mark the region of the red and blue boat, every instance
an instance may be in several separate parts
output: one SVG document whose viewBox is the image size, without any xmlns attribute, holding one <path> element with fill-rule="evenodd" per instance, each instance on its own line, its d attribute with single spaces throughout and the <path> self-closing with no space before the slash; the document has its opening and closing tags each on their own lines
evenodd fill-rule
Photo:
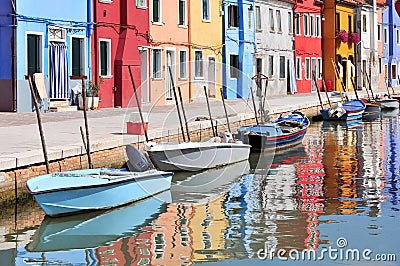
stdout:
<svg viewBox="0 0 400 266">
<path fill-rule="evenodd" d="M 239 136 L 243 142 L 250 144 L 252 151 L 259 151 L 277 149 L 277 150 L 291 147 L 301 142 L 310 124 L 310 122 L 306 115 L 297 111 L 295 111 L 287 115 L 279 117 L 278 119 L 270 123 L 256 125 L 244 126 L 239 129 Z"/>
<path fill-rule="evenodd" d="M 362 118 L 362 116 L 365 110 L 366 106 L 366 105 L 363 101 L 359 100 L 352 100 L 344 103 L 343 104 L 339 103 L 336 104 L 330 108 L 326 108 L 321 110 L 320 111 L 324 120 L 331 121 L 344 121 L 358 119 Z"/>
</svg>

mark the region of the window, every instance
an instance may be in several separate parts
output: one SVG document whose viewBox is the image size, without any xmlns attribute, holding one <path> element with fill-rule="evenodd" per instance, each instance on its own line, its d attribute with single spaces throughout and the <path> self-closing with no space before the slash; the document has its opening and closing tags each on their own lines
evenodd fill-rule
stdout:
<svg viewBox="0 0 400 266">
<path fill-rule="evenodd" d="M 154 79 L 159 79 L 162 77 L 161 64 L 161 49 L 153 49 L 152 55 L 153 53 L 152 60 L 152 66 L 153 72 L 152 70 L 152 75 Z"/>
<path fill-rule="evenodd" d="M 286 77 L 286 60 L 285 56 L 280 56 L 280 60 L 279 65 L 280 65 L 279 72 L 279 78 L 281 78 L 282 79 Z"/>
<path fill-rule="evenodd" d="M 397 64 L 396 66 L 395 64 L 391 66 L 391 71 L 392 69 L 391 73 L 392 79 L 393 80 L 397 79 Z"/>
<path fill-rule="evenodd" d="M 384 39 L 384 43 L 388 43 L 388 31 L 386 27 L 385 26 L 384 30 L 383 34 L 384 32 L 384 37 L 383 35 Z"/>
<path fill-rule="evenodd" d="M 100 40 L 100 75 L 103 76 L 111 76 L 111 40 Z"/>
<path fill-rule="evenodd" d="M 180 72 L 179 76 L 181 79 L 185 79 L 187 76 L 187 65 L 186 67 L 187 61 L 187 52 L 185 51 L 180 51 L 179 54 L 179 66 Z"/>
<path fill-rule="evenodd" d="M 179 14 L 178 25 L 182 26 L 186 25 L 186 0 L 179 0 L 178 7 L 179 10 L 178 11 Z"/>
<path fill-rule="evenodd" d="M 71 50 L 72 58 L 72 76 L 81 76 L 85 75 L 85 65 L 84 42 L 84 38 L 78 38 L 72 37 L 72 52 Z"/>
<path fill-rule="evenodd" d="M 293 33 L 293 27 L 292 16 L 292 12 L 288 12 L 288 33 L 291 34 Z"/>
<path fill-rule="evenodd" d="M 301 80 L 302 78 L 302 70 L 301 61 L 301 57 L 296 57 L 296 79 Z"/>
<path fill-rule="evenodd" d="M 251 30 L 252 28 L 252 18 L 253 20 L 252 15 L 253 11 L 252 9 L 248 9 L 248 29 Z"/>
<path fill-rule="evenodd" d="M 378 24 L 377 29 L 377 40 L 380 41 L 382 40 L 382 35 L 381 37 L 382 33 L 381 30 L 382 32 L 382 25 L 380 24 Z"/>
<path fill-rule="evenodd" d="M 31 75 L 35 73 L 41 73 L 42 71 L 42 55 L 43 53 L 42 48 L 43 50 L 42 41 L 42 35 L 28 34 L 27 37 L 27 42 L 28 70 L 28 75 Z"/>
<path fill-rule="evenodd" d="M 228 8 L 228 21 L 229 27 L 239 27 L 239 17 L 238 6 L 234 5 L 230 5 Z"/>
<path fill-rule="evenodd" d="M 348 15 L 348 33 L 351 33 L 352 31 L 352 16 L 350 15 Z"/>
<path fill-rule="evenodd" d="M 314 15 L 310 15 L 310 34 L 311 36 L 315 36 L 315 26 Z"/>
<path fill-rule="evenodd" d="M 310 58 L 305 58 L 305 78 L 308 80 L 310 80 Z"/>
<path fill-rule="evenodd" d="M 340 30 L 340 13 L 336 13 L 335 16 L 335 29 L 338 33 Z"/>
<path fill-rule="evenodd" d="M 318 59 L 318 79 L 322 79 L 322 58 L 318 58 L 317 61 Z"/>
<path fill-rule="evenodd" d="M 274 64 L 273 55 L 269 55 L 269 59 L 268 76 L 270 78 L 272 78 L 274 73 L 273 68 L 274 70 Z"/>
<path fill-rule="evenodd" d="M 282 28 L 281 15 L 280 10 L 277 10 L 276 13 L 277 24 L 277 28 L 278 32 L 282 32 Z"/>
<path fill-rule="evenodd" d="M 203 52 L 201 51 L 195 51 L 195 77 L 199 78 L 202 77 L 203 77 Z"/>
<path fill-rule="evenodd" d="M 140 8 L 146 8 L 147 6 L 146 0 L 136 0 L 136 6 Z"/>
<path fill-rule="evenodd" d="M 210 19 L 210 0 L 202 0 L 202 19 L 205 21 L 210 21 L 211 17 Z"/>
<path fill-rule="evenodd" d="M 316 33 L 314 34 L 318 37 L 321 37 L 321 20 L 320 16 L 316 16 Z"/>
<path fill-rule="evenodd" d="M 274 20 L 273 9 L 269 9 L 269 17 L 270 31 L 274 31 L 275 29 L 274 24 Z"/>
<path fill-rule="evenodd" d="M 362 17 L 362 30 L 363 32 L 367 32 L 367 20 L 366 15 L 363 14 Z"/>
<path fill-rule="evenodd" d="M 396 29 L 396 44 L 399 45 L 400 43 L 400 34 L 399 36 L 400 32 L 399 29 Z"/>
<path fill-rule="evenodd" d="M 309 34 L 309 27 L 308 14 L 304 14 L 303 18 L 304 17 L 303 25 L 304 27 L 304 36 L 308 36 Z"/>
<path fill-rule="evenodd" d="M 299 13 L 295 13 L 295 27 L 296 35 L 300 35 L 301 34 L 300 27 L 300 15 Z"/>
<path fill-rule="evenodd" d="M 379 60 L 379 67 L 378 65 L 379 69 L 379 74 L 382 74 L 382 65 L 383 61 L 381 57 L 377 60 Z"/>
<path fill-rule="evenodd" d="M 161 23 L 161 0 L 153 0 L 153 13 L 152 22 L 159 23 Z"/>
<path fill-rule="evenodd" d="M 239 64 L 238 55 L 235 55 L 231 54 L 230 57 L 230 77 L 233 78 L 238 78 L 239 76 Z"/>
<path fill-rule="evenodd" d="M 262 29 L 261 17 L 260 6 L 256 6 L 255 9 L 255 14 L 256 26 L 256 30 L 261 31 Z"/>
<path fill-rule="evenodd" d="M 317 78 L 317 73 L 318 71 L 317 66 L 318 68 L 317 64 L 317 60 L 316 58 L 312 58 L 311 61 L 311 75 L 312 73 L 311 78 L 313 79 L 315 75 L 315 78 Z"/>
</svg>

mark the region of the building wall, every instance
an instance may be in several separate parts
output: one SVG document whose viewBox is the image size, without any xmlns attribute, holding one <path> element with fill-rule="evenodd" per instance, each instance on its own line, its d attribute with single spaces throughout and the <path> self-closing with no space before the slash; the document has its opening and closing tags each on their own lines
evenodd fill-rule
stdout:
<svg viewBox="0 0 400 266">
<path fill-rule="evenodd" d="M 2 62 L 0 65 L 0 111 L 13 111 L 13 100 L 12 75 L 12 52 L 11 43 L 13 38 L 12 29 L 11 25 L 13 24 L 12 19 L 12 10 L 11 1 L 3 1 L 0 5 L 0 58 Z"/>
<path fill-rule="evenodd" d="M 222 51 L 223 47 L 222 40 L 222 8 L 221 1 L 210 1 L 210 21 L 204 21 L 202 17 L 202 1 L 189 0 L 190 6 L 190 33 L 191 51 L 190 49 L 191 57 L 190 72 L 194 74 L 194 66 L 195 50 L 199 50 L 203 51 L 203 56 L 204 60 L 203 64 L 204 68 L 204 78 L 197 78 L 192 74 L 191 95 L 191 99 L 200 98 L 204 96 L 204 86 L 207 86 L 209 93 L 211 97 L 221 98 L 220 89 L 223 85 L 222 80 Z M 212 62 L 210 62 L 210 58 L 215 58 L 215 70 Z"/>
<path fill-rule="evenodd" d="M 293 57 L 293 23 L 291 26 L 292 30 L 290 33 L 289 30 L 288 15 L 293 17 L 292 4 L 281 1 L 271 1 L 257 0 L 255 5 L 260 7 L 261 19 L 261 30 L 256 30 L 256 37 L 257 49 L 256 58 L 262 60 L 262 66 L 261 73 L 268 76 L 267 96 L 280 95 L 284 95 L 291 91 L 288 85 L 290 74 L 289 70 L 294 71 L 293 67 L 291 67 L 290 62 L 294 65 Z M 285 59 L 284 70 L 284 77 L 280 78 L 280 58 L 282 55 Z M 274 30 L 271 29 L 271 23 L 269 15 L 269 10 L 273 10 L 273 16 Z M 281 16 L 281 32 L 278 28 L 277 12 L 280 12 Z M 271 64 L 270 60 L 272 55 L 273 59 Z"/>
<path fill-rule="evenodd" d="M 380 3 L 378 3 L 377 22 L 379 29 L 380 27 L 380 32 L 377 32 L 376 38 L 377 38 L 378 59 L 378 63 L 379 83 L 378 87 L 383 89 L 384 85 L 385 72 L 384 69 L 384 56 L 382 32 L 383 32 L 383 24 L 382 26 L 383 20 L 383 10 L 385 9 L 384 5 L 385 1 L 380 1 Z"/>
<path fill-rule="evenodd" d="M 254 20 L 252 18 L 252 29 L 248 28 L 249 15 L 254 16 L 254 14 L 248 12 L 250 6 L 253 6 L 254 2 L 247 0 L 239 0 L 235 1 L 223 1 L 223 40 L 225 44 L 223 52 L 224 74 L 223 72 L 224 90 L 224 95 L 228 98 L 248 98 L 250 95 L 250 89 L 253 85 L 251 79 L 254 75 L 254 60 L 253 55 L 256 49 L 255 44 Z M 228 22 L 228 11 L 230 5 L 237 5 L 239 8 L 239 27 L 229 27 Z M 239 74 L 238 78 L 231 78 L 230 73 L 230 54 L 234 55 L 238 55 L 239 66 L 238 70 Z"/>
<path fill-rule="evenodd" d="M 189 65 L 186 66 L 187 72 L 186 78 L 179 78 L 179 51 L 182 50 L 187 52 L 187 56 L 189 56 L 188 31 L 188 21 L 186 18 L 186 26 L 178 26 L 178 1 L 171 1 L 161 0 L 161 19 L 162 23 L 158 23 L 152 22 L 153 1 L 149 1 L 150 17 L 150 32 L 152 39 L 151 45 L 149 78 L 151 91 L 151 103 L 159 105 L 168 104 L 174 104 L 173 94 L 168 100 L 167 95 L 167 85 L 170 85 L 169 80 L 170 74 L 166 66 L 166 54 L 168 50 L 174 53 L 173 57 L 174 61 L 172 68 L 173 75 L 176 87 L 180 87 L 182 92 L 182 96 L 184 100 L 188 100 L 190 92 L 189 91 Z M 152 77 L 153 61 L 152 53 L 156 47 L 162 49 L 161 54 L 161 67 L 162 71 L 160 79 Z M 188 13 L 188 2 L 186 2 L 186 16 Z"/>
<path fill-rule="evenodd" d="M 296 14 L 294 18 L 295 44 L 295 66 L 297 71 L 297 64 L 301 59 L 301 70 L 296 73 L 297 79 L 297 85 L 298 93 L 310 93 L 311 91 L 316 89 L 315 84 L 313 80 L 311 63 L 313 59 L 317 60 L 315 75 L 316 75 L 318 87 L 322 88 L 322 6 L 314 1 L 312 0 L 307 0 L 303 1 L 297 1 L 294 12 L 299 14 L 300 24 L 299 34 L 296 33 Z M 306 36 L 304 32 L 305 27 L 304 25 L 306 16 L 307 14 L 307 19 L 309 24 L 308 31 L 311 31 L 311 16 L 314 20 L 314 33 L 310 33 Z M 310 79 L 306 75 L 306 60 L 310 60 Z M 319 24 L 319 34 L 317 34 L 317 24 Z M 319 23 L 316 21 L 318 17 Z"/>
</svg>

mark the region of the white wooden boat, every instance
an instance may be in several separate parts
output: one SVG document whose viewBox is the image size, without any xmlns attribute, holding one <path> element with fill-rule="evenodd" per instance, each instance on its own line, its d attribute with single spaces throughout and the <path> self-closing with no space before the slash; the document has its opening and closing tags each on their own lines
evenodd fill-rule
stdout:
<svg viewBox="0 0 400 266">
<path fill-rule="evenodd" d="M 154 165 L 159 169 L 165 171 L 198 171 L 239 162 L 248 159 L 251 145 L 244 144 L 240 141 L 233 141 L 230 133 L 221 137 L 215 137 L 205 142 L 172 143 L 158 143 L 150 142 L 146 144 L 145 149 Z"/>
<path fill-rule="evenodd" d="M 27 189 L 47 215 L 52 216 L 64 215 L 79 212 L 94 210 L 108 209 L 143 199 L 166 190 L 170 189 L 171 181 L 173 173 L 153 170 L 149 170 L 144 172 L 129 172 L 124 169 L 85 169 L 45 175 L 36 177 L 27 181 Z"/>
<path fill-rule="evenodd" d="M 374 102 L 380 105 L 381 109 L 395 109 L 399 108 L 399 101 L 395 99 L 384 98 L 382 99 L 377 99 L 373 100 L 376 101 Z"/>
</svg>

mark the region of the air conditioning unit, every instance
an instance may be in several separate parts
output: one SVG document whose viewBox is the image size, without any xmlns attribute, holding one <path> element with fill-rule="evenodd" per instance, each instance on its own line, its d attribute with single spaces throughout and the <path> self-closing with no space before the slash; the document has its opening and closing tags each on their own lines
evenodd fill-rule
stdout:
<svg viewBox="0 0 400 266">
<path fill-rule="evenodd" d="M 66 40 L 66 29 L 64 28 L 52 26 L 49 26 L 48 29 L 48 37 L 49 41 L 61 42 L 65 42 Z"/>
</svg>

